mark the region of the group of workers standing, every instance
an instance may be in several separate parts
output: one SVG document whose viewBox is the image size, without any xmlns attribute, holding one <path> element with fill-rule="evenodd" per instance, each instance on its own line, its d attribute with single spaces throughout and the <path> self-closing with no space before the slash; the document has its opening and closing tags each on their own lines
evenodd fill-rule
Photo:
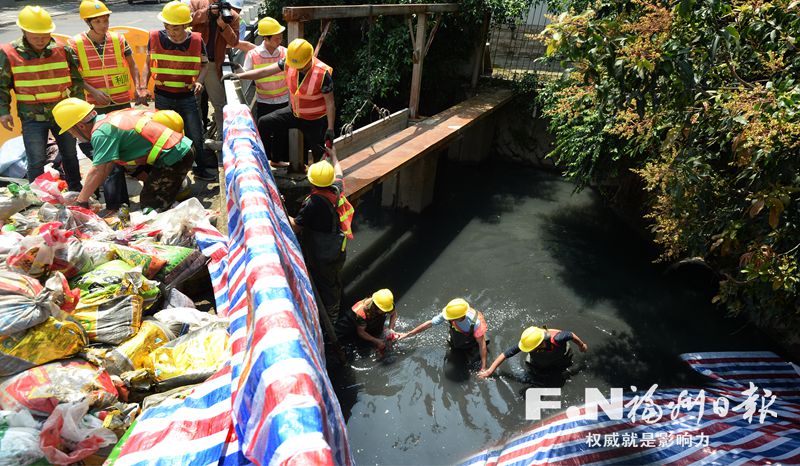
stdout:
<svg viewBox="0 0 800 466">
<path fill-rule="evenodd" d="M 139 71 L 124 35 L 109 30 L 111 12 L 101 0 L 82 0 L 78 12 L 89 28 L 67 41 L 56 41 L 52 34 L 56 27 L 48 11 L 38 6 L 25 6 L 16 19 L 23 36 L 8 44 L 0 44 L 0 126 L 13 131 L 14 122 L 11 115 L 11 90 L 15 94 L 28 166 L 27 178 L 32 181 L 45 172 L 48 138 L 51 133 L 60 151 L 54 166 L 60 168 L 69 190 L 79 193 L 75 202 L 84 206 L 102 184 L 107 211 L 112 211 L 130 203 L 125 178 L 126 172 L 145 182 L 140 201 L 142 208 L 169 209 L 190 169 L 195 179 L 216 180 L 217 161 L 214 151 L 203 150 L 208 146 L 220 145 L 225 95 L 221 70 L 227 48 L 238 48 L 247 52 L 247 70 L 240 77 L 257 79 L 259 129 L 274 165 L 286 166 L 288 127 L 300 128 L 316 153 L 323 139 L 332 140 L 335 114 L 331 68 L 313 56 L 313 47 L 303 39 L 294 40 L 287 49 L 281 46 L 283 27 L 270 17 L 259 22 L 259 33 L 265 40 L 259 47 L 239 40 L 239 17 L 235 1 L 220 3 L 216 0 L 173 1 L 166 4 L 158 15 L 164 29 L 150 31 L 145 66 Z M 200 97 L 204 92 L 213 106 L 214 134 L 205 142 Z M 82 179 L 77 156 L 76 139 L 84 153 L 92 159 L 92 167 Z M 155 110 L 133 108 L 153 101 Z M 151 79 L 155 86 L 152 92 L 147 88 Z"/>
</svg>

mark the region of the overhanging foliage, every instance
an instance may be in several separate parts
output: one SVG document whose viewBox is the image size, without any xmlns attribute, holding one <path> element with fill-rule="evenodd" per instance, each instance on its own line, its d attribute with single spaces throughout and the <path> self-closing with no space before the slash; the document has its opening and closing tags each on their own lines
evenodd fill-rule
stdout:
<svg viewBox="0 0 800 466">
<path fill-rule="evenodd" d="M 631 170 L 641 177 L 650 195 L 648 216 L 666 261 L 700 255 L 723 276 L 717 300 L 736 313 L 746 310 L 760 320 L 796 318 L 800 312 L 797 263 L 800 244 L 798 191 L 800 187 L 800 60 L 795 39 L 800 35 L 800 2 L 788 0 L 682 0 L 675 2 L 636 0 L 599 0 L 583 11 L 562 14 L 542 33 L 551 58 L 562 60 L 572 73 L 546 87 L 540 99 L 557 141 L 552 154 L 581 185 L 609 183 Z"/>
</svg>

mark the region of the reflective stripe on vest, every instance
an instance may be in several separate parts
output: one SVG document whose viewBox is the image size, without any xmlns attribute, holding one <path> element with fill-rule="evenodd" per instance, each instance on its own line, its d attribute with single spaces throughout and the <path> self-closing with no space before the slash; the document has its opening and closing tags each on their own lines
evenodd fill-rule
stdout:
<svg viewBox="0 0 800 466">
<path fill-rule="evenodd" d="M 357 316 L 367 321 L 366 308 L 372 298 L 366 298 L 353 305 L 352 310 Z"/>
<path fill-rule="evenodd" d="M 150 31 L 150 69 L 157 88 L 171 92 L 183 92 L 194 83 L 201 70 L 202 39 L 199 33 L 192 32 L 189 46 L 186 51 L 170 50 L 164 49 L 161 44 L 159 31 Z"/>
<path fill-rule="evenodd" d="M 115 32 L 108 32 L 105 39 L 102 56 L 98 54 L 94 44 L 85 32 L 74 36 L 75 47 L 79 60 L 82 76 L 87 83 L 110 96 L 113 104 L 118 104 L 130 102 L 132 93 L 128 71 L 123 58 L 123 43 L 119 35 Z M 86 92 L 86 100 L 93 104 L 99 104 L 90 93 Z"/>
<path fill-rule="evenodd" d="M 288 87 L 292 110 L 296 117 L 307 120 L 315 120 L 326 116 L 326 107 L 324 98 L 321 89 L 326 71 L 332 73 L 332 68 L 316 58 L 312 58 L 313 64 L 304 77 L 303 82 L 298 84 L 299 72 L 297 69 L 286 66 L 286 79 Z"/>
<path fill-rule="evenodd" d="M 286 84 L 286 79 L 285 72 L 279 72 L 274 75 L 262 78 L 256 80 L 256 90 L 258 95 L 262 100 L 269 101 L 288 95 L 288 88 Z M 277 47 L 278 54 L 275 56 L 264 57 L 255 49 L 249 52 L 253 65 L 253 69 L 258 69 L 266 67 L 275 63 L 286 56 L 286 48 L 282 46 Z"/>
<path fill-rule="evenodd" d="M 148 110 L 124 109 L 109 113 L 105 118 L 94 124 L 93 132 L 105 124 L 109 124 L 125 131 L 135 131 L 153 145 L 148 154 L 131 161 L 118 160 L 114 162 L 123 165 L 142 165 L 146 164 L 153 165 L 160 157 L 164 150 L 170 149 L 179 143 L 183 138 L 182 134 L 176 132 L 157 122 L 152 121 L 153 112 Z"/>
<path fill-rule="evenodd" d="M 35 104 L 41 104 L 58 102 L 69 95 L 68 91 L 72 81 L 64 47 L 56 45 L 51 48 L 51 55 L 47 57 L 28 59 L 23 58 L 11 44 L 1 44 L 0 46 L 8 58 L 13 81 L 13 89 L 19 102 Z"/>
<path fill-rule="evenodd" d="M 317 194 L 327 199 L 331 204 L 336 206 L 335 211 L 338 216 L 339 226 L 340 230 L 345 234 L 345 245 L 347 239 L 353 239 L 352 226 L 352 222 L 354 215 L 354 208 L 352 205 L 342 193 L 337 200 L 336 195 L 331 189 L 320 189 L 312 186 L 311 194 Z"/>
</svg>

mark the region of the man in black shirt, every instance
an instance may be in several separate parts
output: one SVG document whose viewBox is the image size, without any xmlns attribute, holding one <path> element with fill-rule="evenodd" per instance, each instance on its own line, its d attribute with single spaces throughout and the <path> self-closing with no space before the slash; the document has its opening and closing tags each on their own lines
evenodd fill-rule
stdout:
<svg viewBox="0 0 800 466">
<path fill-rule="evenodd" d="M 316 286 L 323 304 L 332 322 L 336 322 L 339 310 L 342 291 L 340 273 L 346 257 L 345 247 L 347 238 L 341 226 L 343 221 L 337 211 L 338 201 L 344 191 L 343 174 L 334 149 L 328 149 L 327 154 L 330 158 L 330 162 L 326 159 L 311 165 L 308 170 L 308 179 L 312 186 L 311 193 L 304 201 L 297 216 L 289 219 L 293 229 L 298 234 L 309 273 Z"/>
<path fill-rule="evenodd" d="M 564 369 L 572 363 L 572 355 L 568 343 L 571 341 L 577 345 L 582 353 L 587 351 L 588 345 L 572 332 L 555 329 L 550 329 L 531 326 L 523 332 L 518 345 L 509 348 L 497 357 L 488 369 L 478 373 L 479 377 L 484 378 L 491 376 L 496 369 L 507 359 L 521 352 L 527 353 L 526 362 L 535 369 L 541 370 Z"/>
</svg>

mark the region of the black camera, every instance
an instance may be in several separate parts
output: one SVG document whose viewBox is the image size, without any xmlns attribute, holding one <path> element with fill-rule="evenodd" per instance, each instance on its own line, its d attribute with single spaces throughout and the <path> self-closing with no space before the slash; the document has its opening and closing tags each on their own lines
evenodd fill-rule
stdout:
<svg viewBox="0 0 800 466">
<path fill-rule="evenodd" d="M 209 6 L 209 14 L 210 18 L 215 20 L 219 15 L 225 23 L 228 24 L 232 23 L 234 19 L 232 11 L 232 6 L 229 2 L 225 1 L 221 1 L 216 3 L 211 3 Z"/>
</svg>

